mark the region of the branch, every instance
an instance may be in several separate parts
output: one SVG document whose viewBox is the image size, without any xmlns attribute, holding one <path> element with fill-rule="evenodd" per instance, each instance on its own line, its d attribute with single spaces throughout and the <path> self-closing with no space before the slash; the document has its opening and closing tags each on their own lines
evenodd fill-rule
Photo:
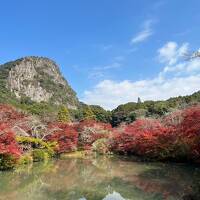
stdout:
<svg viewBox="0 0 200 200">
<path fill-rule="evenodd" d="M 23 133 L 23 136 L 29 136 L 29 134 L 21 128 L 20 127 L 16 125 L 17 126 L 15 126 L 11 129 L 15 132 L 14 128 L 15 129 L 19 129 L 18 130 Z M 16 134 L 18 134 L 17 132 Z"/>
<path fill-rule="evenodd" d="M 184 56 L 186 60 L 190 60 L 198 58 L 200 58 L 200 51 L 195 51 L 191 53 L 186 53 L 182 55 Z"/>
</svg>

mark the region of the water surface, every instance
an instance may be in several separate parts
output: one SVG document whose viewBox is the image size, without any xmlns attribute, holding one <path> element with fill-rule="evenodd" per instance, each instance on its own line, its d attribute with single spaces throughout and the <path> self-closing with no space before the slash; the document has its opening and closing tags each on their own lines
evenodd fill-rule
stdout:
<svg viewBox="0 0 200 200">
<path fill-rule="evenodd" d="M 25 166 L 14 171 L 4 172 L 0 172 L 0 200 L 160 200 L 164 199 L 171 200 L 177 200 L 182 199 L 191 200 L 195 194 L 196 199 L 200 199 L 198 195 L 200 188 L 200 169 L 194 166 L 190 166 L 181 164 L 173 164 L 153 163 L 135 162 L 128 159 L 112 157 L 113 158 L 103 157 L 98 157 L 91 159 L 78 159 L 70 158 L 62 160 L 54 160 L 47 163 L 35 163 L 31 166 Z"/>
</svg>

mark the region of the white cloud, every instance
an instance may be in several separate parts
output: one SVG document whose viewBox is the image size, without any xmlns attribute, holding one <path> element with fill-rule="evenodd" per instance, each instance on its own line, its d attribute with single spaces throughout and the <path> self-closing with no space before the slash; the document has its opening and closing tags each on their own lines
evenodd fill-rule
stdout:
<svg viewBox="0 0 200 200">
<path fill-rule="evenodd" d="M 200 59 L 195 59 L 188 62 L 180 59 L 181 53 L 188 49 L 188 45 L 189 44 L 185 43 L 179 46 L 174 42 L 170 42 L 165 45 L 157 52 L 165 58 L 165 62 L 168 66 L 164 66 L 160 73 L 153 79 L 149 79 L 137 81 L 125 80 L 122 81 L 104 80 L 100 82 L 90 90 L 85 91 L 82 101 L 83 101 L 89 104 L 96 104 L 102 106 L 107 109 L 112 109 L 116 107 L 121 104 L 129 102 L 137 101 L 138 96 L 143 100 L 157 100 L 166 99 L 177 96 L 190 94 L 200 89 Z"/>
<path fill-rule="evenodd" d="M 154 20 L 147 20 L 147 22 L 146 20 L 142 26 L 142 28 L 143 30 L 133 37 L 131 41 L 131 44 L 133 44 L 145 41 L 146 39 L 150 37 L 153 33 L 152 27 L 153 21 Z"/>
<path fill-rule="evenodd" d="M 189 72 L 195 72 L 200 71 L 200 59 L 195 59 L 191 61 L 189 65 L 186 65 L 186 70 Z"/>
<path fill-rule="evenodd" d="M 188 51 L 188 48 L 189 44 L 187 43 L 182 44 L 179 48 L 178 45 L 176 42 L 169 42 L 167 43 L 166 43 L 163 47 L 158 50 L 159 58 L 160 62 L 165 63 L 169 64 L 167 65 L 172 65 L 176 63 L 178 60 L 179 59 L 184 56 L 184 53 L 185 55 Z"/>
<path fill-rule="evenodd" d="M 89 91 L 85 91 L 83 101 L 89 104 L 95 104 L 100 105 L 107 109 L 112 109 L 117 107 L 118 105 L 129 102 L 137 101 L 138 96 L 143 100 L 154 100 L 167 99 L 175 96 L 191 94 L 199 89 L 200 81 L 200 74 L 186 77 L 178 77 L 169 79 L 165 79 L 161 80 L 158 78 L 152 80 L 132 81 L 127 80 L 119 82 L 117 82 L 110 80 L 105 80 L 96 85 L 93 89 Z"/>
</svg>

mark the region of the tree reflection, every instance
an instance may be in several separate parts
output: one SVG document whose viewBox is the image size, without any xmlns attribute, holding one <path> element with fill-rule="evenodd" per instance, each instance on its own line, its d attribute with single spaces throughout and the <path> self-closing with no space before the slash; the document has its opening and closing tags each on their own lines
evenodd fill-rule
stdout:
<svg viewBox="0 0 200 200">
<path fill-rule="evenodd" d="M 102 156 L 91 159 L 74 159 L 56 160 L 46 163 L 35 163 L 32 167 L 31 165 L 20 168 L 14 171 L 4 172 L 0 173 L 0 200 L 7 200 L 11 199 L 20 200 L 46 200 L 61 199 L 70 200 L 74 199 L 87 200 L 117 200 L 146 199 L 150 200 L 169 199 L 180 199 L 184 198 L 188 195 L 192 195 L 199 199 L 200 187 L 200 169 L 183 165 L 153 163 L 135 162 L 124 159 L 113 157 L 104 157 Z"/>
</svg>

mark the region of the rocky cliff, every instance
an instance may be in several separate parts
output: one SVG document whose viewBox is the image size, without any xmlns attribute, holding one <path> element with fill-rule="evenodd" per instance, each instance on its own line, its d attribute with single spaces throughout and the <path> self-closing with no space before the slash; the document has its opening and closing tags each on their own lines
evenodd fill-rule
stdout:
<svg viewBox="0 0 200 200">
<path fill-rule="evenodd" d="M 67 108 L 76 109 L 79 103 L 75 93 L 68 83 L 63 77 L 61 73 L 57 64 L 53 61 L 47 58 L 39 57 L 35 57 L 25 57 L 17 60 L 0 65 L 0 80 L 1 88 L 3 87 L 16 97 L 18 99 L 26 97 L 35 102 L 48 102 L 54 104 L 64 104 L 69 107 Z"/>
</svg>

